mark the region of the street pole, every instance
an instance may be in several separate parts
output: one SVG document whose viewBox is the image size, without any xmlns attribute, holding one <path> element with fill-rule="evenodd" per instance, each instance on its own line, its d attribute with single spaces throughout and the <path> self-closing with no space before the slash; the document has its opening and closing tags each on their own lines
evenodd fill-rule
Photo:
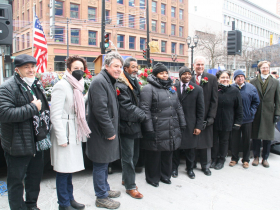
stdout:
<svg viewBox="0 0 280 210">
<path fill-rule="evenodd" d="M 194 46 L 191 46 L 191 70 L 193 73 L 193 50 Z"/>
<path fill-rule="evenodd" d="M 67 17 L 67 60 L 69 56 L 69 33 L 68 26 L 69 20 Z"/>
<path fill-rule="evenodd" d="M 101 25 L 102 23 L 101 28 L 102 26 L 101 31 L 101 47 L 100 45 L 101 50 L 101 54 L 105 54 L 104 40 L 105 28 L 105 0 L 102 0 L 102 18 Z"/>
<path fill-rule="evenodd" d="M 4 82 L 4 78 L 3 80 L 4 74 L 3 75 L 4 72 L 4 67 L 2 61 L 3 61 L 2 54 L 2 46 L 0 46 L 0 85 Z"/>
<path fill-rule="evenodd" d="M 148 67 L 151 67 L 150 60 L 150 54 L 149 39 L 149 0 L 146 0 L 146 17 L 147 33 L 147 63 Z"/>
</svg>

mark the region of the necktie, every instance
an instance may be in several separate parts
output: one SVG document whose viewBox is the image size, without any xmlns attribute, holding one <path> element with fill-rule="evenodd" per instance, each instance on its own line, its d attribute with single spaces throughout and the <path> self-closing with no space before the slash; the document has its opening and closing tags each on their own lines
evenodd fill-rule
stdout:
<svg viewBox="0 0 280 210">
<path fill-rule="evenodd" d="M 199 85 L 200 85 L 199 78 L 198 80 L 198 75 L 196 75 L 196 84 Z"/>
<path fill-rule="evenodd" d="M 186 84 L 184 82 L 183 87 L 183 92 L 187 91 L 186 90 Z"/>
</svg>

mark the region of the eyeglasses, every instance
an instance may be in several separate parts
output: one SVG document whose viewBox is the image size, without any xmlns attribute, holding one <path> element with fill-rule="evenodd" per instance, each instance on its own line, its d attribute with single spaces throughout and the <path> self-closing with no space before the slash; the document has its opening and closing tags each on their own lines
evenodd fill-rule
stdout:
<svg viewBox="0 0 280 210">
<path fill-rule="evenodd" d="M 269 67 L 261 67 L 260 69 L 264 70 L 265 69 L 269 69 Z"/>
</svg>

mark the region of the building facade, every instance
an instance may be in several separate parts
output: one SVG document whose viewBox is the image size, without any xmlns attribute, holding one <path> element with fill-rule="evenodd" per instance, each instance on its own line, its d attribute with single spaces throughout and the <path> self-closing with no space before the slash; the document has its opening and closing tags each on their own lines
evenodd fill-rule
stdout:
<svg viewBox="0 0 280 210">
<path fill-rule="evenodd" d="M 67 38 L 68 36 L 69 55 L 77 54 L 84 57 L 87 61 L 90 70 L 94 69 L 94 61 L 97 56 L 101 54 L 100 44 L 101 40 L 101 14 L 102 0 L 60 0 L 56 1 L 50 0 L 13 0 L 14 39 L 13 48 L 14 56 L 24 53 L 32 55 L 32 29 L 33 5 L 35 5 L 35 11 L 41 22 L 48 44 L 48 71 L 65 71 L 65 61 L 67 54 Z M 159 52 L 150 55 L 157 62 L 162 62 L 168 66 L 171 71 L 177 71 L 179 67 L 185 65 L 188 61 L 186 38 L 188 35 L 188 0 L 149 0 L 150 32 L 150 41 L 158 41 Z M 109 33 L 110 41 L 110 47 L 112 50 L 116 49 L 122 56 L 132 56 L 137 58 L 140 65 L 145 65 L 146 61 L 143 57 L 143 51 L 146 47 L 146 36 L 147 32 L 146 15 L 146 0 L 106 0 L 106 32 Z M 50 4 L 54 7 L 54 20 L 52 23 Z M 175 63 L 172 59 L 172 54 L 177 56 Z"/>
<path fill-rule="evenodd" d="M 280 15 L 280 0 L 277 0 L 276 5 L 276 14 L 279 15 Z"/>
</svg>

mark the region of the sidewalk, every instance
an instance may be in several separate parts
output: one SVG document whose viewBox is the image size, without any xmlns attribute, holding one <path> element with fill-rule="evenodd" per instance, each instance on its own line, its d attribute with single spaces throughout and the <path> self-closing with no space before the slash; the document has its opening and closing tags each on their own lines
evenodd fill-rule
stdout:
<svg viewBox="0 0 280 210">
<path fill-rule="evenodd" d="M 205 210 L 209 209 L 220 210 L 248 210 L 252 209 L 257 210 L 274 210 L 280 208 L 279 192 L 280 188 L 280 155 L 271 154 L 268 160 L 270 164 L 270 168 L 265 168 L 261 165 L 255 167 L 250 164 L 249 170 L 243 169 L 241 163 L 232 168 L 228 166 L 231 157 L 227 157 L 224 169 L 219 171 L 212 169 L 212 176 L 208 177 L 201 172 L 199 163 L 198 168 L 194 170 L 196 177 L 194 180 L 189 179 L 184 171 L 185 163 L 181 162 L 179 170 L 179 175 L 177 179 L 171 178 L 172 184 L 168 185 L 160 182 L 158 188 L 152 187 L 146 183 L 144 171 L 136 176 L 136 182 L 140 192 L 145 196 L 142 200 L 133 199 L 125 193 L 125 189 L 121 184 L 121 172 L 116 172 L 109 176 L 109 183 L 112 190 L 121 190 L 122 194 L 117 200 L 121 202 L 120 210 L 167 210 L 171 209 L 182 210 Z M 86 210 L 100 209 L 95 207 L 95 198 L 92 179 L 92 174 L 91 170 L 86 170 L 73 175 L 74 195 L 76 200 L 86 205 Z M 41 185 L 41 191 L 38 202 L 38 207 L 42 210 L 58 210 L 55 180 L 55 172 L 50 171 L 45 173 Z M 0 209 L 9 210 L 8 200 L 8 196 L 0 196 Z M 0 181 L 6 181 L 6 176 L 2 170 L 0 173 Z"/>
</svg>

